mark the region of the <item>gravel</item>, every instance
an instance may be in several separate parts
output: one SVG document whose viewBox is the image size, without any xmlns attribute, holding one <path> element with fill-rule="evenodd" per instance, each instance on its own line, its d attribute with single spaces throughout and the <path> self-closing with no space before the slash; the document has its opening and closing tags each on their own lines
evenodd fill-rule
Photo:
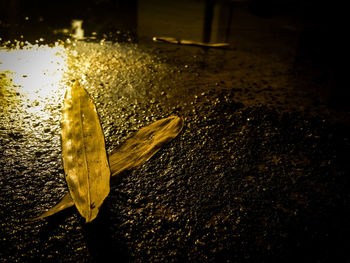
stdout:
<svg viewBox="0 0 350 263">
<path fill-rule="evenodd" d="M 185 49 L 171 48 L 173 56 L 153 48 L 132 45 L 89 43 L 81 42 L 69 48 L 70 70 L 66 77 L 66 83 L 81 76 L 97 106 L 105 134 L 107 151 L 114 149 L 131 133 L 155 120 L 174 114 L 182 115 L 186 124 L 180 135 L 167 145 L 138 170 L 127 173 L 119 183 L 113 186 L 96 220 L 86 225 L 74 207 L 44 220 L 31 223 L 25 220 L 52 206 L 67 192 L 60 155 L 59 122 L 63 91 L 59 89 L 50 102 L 25 100 L 14 88 L 0 93 L 19 98 L 19 104 L 9 103 L 0 117 L 0 257 L 2 262 L 104 262 L 111 259 L 126 262 L 292 262 L 302 259 L 311 262 L 343 262 L 348 260 L 349 233 L 349 163 L 347 159 L 350 152 L 349 127 L 343 123 L 335 123 L 328 113 L 293 109 L 284 105 L 290 105 L 283 100 L 279 103 L 274 99 L 260 103 L 271 95 L 261 91 L 273 82 L 273 78 L 253 85 L 259 66 L 245 68 L 251 75 L 245 79 L 230 66 L 215 73 L 218 51 L 208 54 L 208 64 L 200 60 L 204 55 L 192 48 Z M 252 87 L 246 92 L 231 84 L 241 80 L 223 78 L 231 73 Z M 282 90 L 272 94 L 277 98 L 288 99 L 290 91 Z M 34 107 L 42 107 L 43 116 L 30 111 Z M 229 55 L 237 56 L 237 51 L 229 51 Z M 241 94 L 247 95 L 245 99 L 240 99 Z M 248 99 L 249 92 L 254 100 Z"/>
</svg>

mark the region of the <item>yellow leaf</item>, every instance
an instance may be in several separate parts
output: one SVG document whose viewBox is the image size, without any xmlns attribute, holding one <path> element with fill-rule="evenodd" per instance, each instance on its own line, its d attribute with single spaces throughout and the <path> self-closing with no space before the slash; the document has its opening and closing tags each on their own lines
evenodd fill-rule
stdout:
<svg viewBox="0 0 350 263">
<path fill-rule="evenodd" d="M 153 156 L 162 146 L 177 136 L 183 128 L 183 119 L 176 116 L 171 116 L 167 118 L 159 120 L 141 129 L 122 143 L 122 145 L 112 152 L 109 158 L 112 179 L 118 179 L 123 172 L 129 170 L 134 169 L 140 166 Z M 67 193 L 59 203 L 40 216 L 32 220 L 35 220 L 45 218 L 74 205 L 71 195 Z"/>
<path fill-rule="evenodd" d="M 183 125 L 183 121 L 182 118 L 175 116 L 170 116 L 170 117 L 157 121 L 148 126 L 141 129 L 123 143 L 120 148 L 119 148 L 112 153 L 109 159 L 110 165 L 114 173 L 118 174 L 124 171 L 132 169 L 141 165 L 149 159 L 165 144 L 177 136 L 182 129 Z"/>
<path fill-rule="evenodd" d="M 88 94 L 76 81 L 72 88 L 67 90 L 63 107 L 61 124 L 62 134 L 62 151 L 63 165 L 70 194 L 79 212 L 86 220 L 86 222 L 90 222 L 97 216 L 99 209 L 109 192 L 110 171 L 106 152 L 103 132 L 95 106 Z"/>
<path fill-rule="evenodd" d="M 30 219 L 30 221 L 33 221 L 45 218 L 72 206 L 74 205 L 74 203 L 69 193 L 68 192 L 61 200 L 61 201 L 47 211 L 45 212 L 41 215 L 37 217 Z"/>
</svg>

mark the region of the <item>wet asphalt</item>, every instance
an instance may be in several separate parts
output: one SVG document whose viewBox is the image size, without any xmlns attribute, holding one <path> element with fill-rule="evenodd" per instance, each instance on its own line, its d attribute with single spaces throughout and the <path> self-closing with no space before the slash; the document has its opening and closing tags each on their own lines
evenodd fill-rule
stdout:
<svg viewBox="0 0 350 263">
<path fill-rule="evenodd" d="M 309 80 L 296 75 L 289 63 L 268 59 L 237 49 L 218 50 L 153 43 L 149 41 L 137 44 L 91 41 L 78 41 L 75 45 L 66 44 L 69 68 L 60 84 L 63 88 L 35 100 L 29 100 L 1 76 L 0 155 L 0 258 L 2 262 L 293 262 L 301 260 L 311 262 L 344 262 L 348 260 L 349 238 L 349 157 L 350 149 L 348 120 L 345 111 L 332 109 L 309 88 Z M 65 86 L 77 78 L 82 79 L 98 110 L 105 135 L 107 151 L 111 152 L 132 133 L 155 120 L 174 114 L 184 117 L 185 125 L 183 131 L 139 169 L 126 173 L 118 184 L 114 184 L 96 220 L 87 225 L 74 207 L 49 218 L 34 222 L 25 221 L 55 205 L 67 191 L 61 157 L 59 124 Z"/>
</svg>

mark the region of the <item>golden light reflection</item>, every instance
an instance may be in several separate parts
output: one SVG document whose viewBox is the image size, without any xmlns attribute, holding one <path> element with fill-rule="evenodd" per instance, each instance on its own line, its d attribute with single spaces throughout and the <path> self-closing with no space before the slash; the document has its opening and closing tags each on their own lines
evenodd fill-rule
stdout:
<svg viewBox="0 0 350 263">
<path fill-rule="evenodd" d="M 40 100 L 40 101 L 44 100 L 62 88 L 62 84 L 63 76 L 67 69 L 67 55 L 63 46 L 57 44 L 52 47 L 45 45 L 29 45 L 22 48 L 10 49 L 0 48 L 0 73 L 5 74 L 11 80 L 12 84 L 18 91 L 22 95 L 26 96 L 31 101 Z"/>
</svg>

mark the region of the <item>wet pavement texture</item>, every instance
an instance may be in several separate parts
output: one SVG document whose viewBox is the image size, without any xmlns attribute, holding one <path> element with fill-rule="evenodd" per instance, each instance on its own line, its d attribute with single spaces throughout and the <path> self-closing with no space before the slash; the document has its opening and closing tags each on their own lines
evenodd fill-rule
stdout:
<svg viewBox="0 0 350 263">
<path fill-rule="evenodd" d="M 349 113 L 342 101 L 333 100 L 346 96 L 341 91 L 328 88 L 333 82 L 332 75 L 324 75 L 330 67 L 315 67 L 303 62 L 305 57 L 290 56 L 291 47 L 271 53 L 278 44 L 267 42 L 260 43 L 260 50 L 254 48 L 256 38 L 246 37 L 236 29 L 238 41 L 229 49 L 208 49 L 151 42 L 151 38 L 138 41 L 126 34 L 127 41 L 109 38 L 58 41 L 56 45 L 40 41 L 35 45 L 2 39 L 0 77 L 0 261 L 5 262 L 193 262 L 293 262 L 300 260 L 311 262 L 345 262 L 349 260 L 349 176 Z M 111 152 L 135 131 L 156 120 L 175 114 L 184 118 L 185 124 L 183 131 L 139 169 L 125 173 L 120 181 L 113 186 L 96 219 L 87 225 L 74 207 L 46 219 L 34 222 L 26 220 L 42 213 L 57 203 L 67 192 L 61 156 L 60 135 L 60 120 L 65 87 L 76 79 L 80 80 L 95 102 L 105 135 L 107 151 Z"/>
</svg>

